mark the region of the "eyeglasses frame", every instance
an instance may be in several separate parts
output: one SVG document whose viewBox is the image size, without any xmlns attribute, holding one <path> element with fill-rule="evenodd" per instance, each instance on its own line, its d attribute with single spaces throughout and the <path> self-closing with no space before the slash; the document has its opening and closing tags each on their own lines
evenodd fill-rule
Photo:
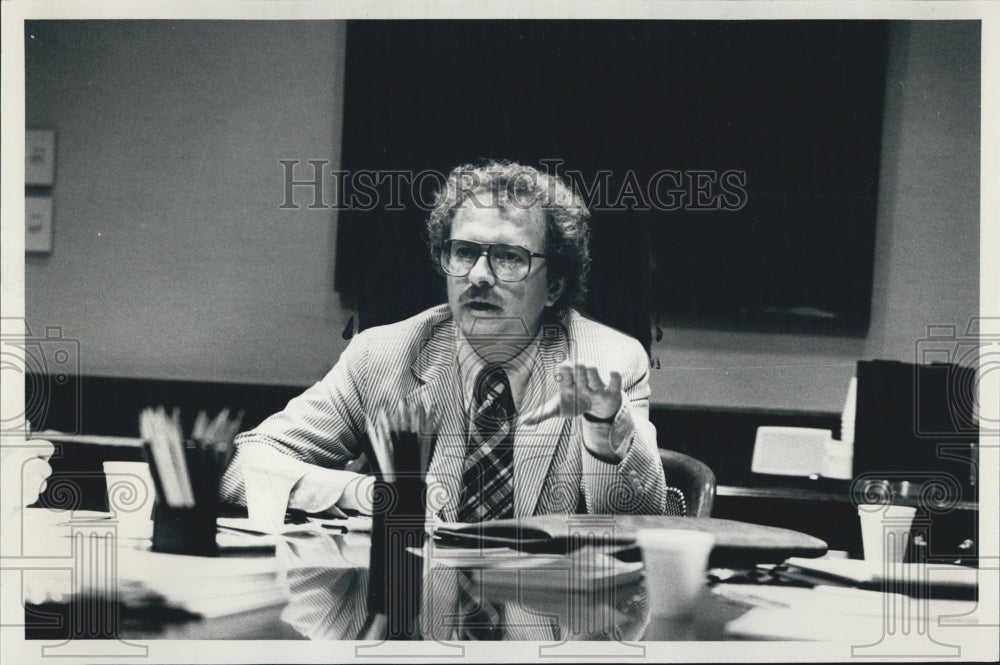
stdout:
<svg viewBox="0 0 1000 665">
<path fill-rule="evenodd" d="M 526 280 L 531 273 L 532 266 L 531 259 L 536 258 L 548 259 L 547 255 L 534 252 L 525 247 L 508 243 L 481 243 L 474 241 L 457 238 L 451 238 L 442 242 L 438 263 L 443 273 L 453 277 L 467 277 L 478 262 L 479 257 L 486 256 L 488 268 L 498 280 L 507 283 L 515 283 Z M 494 246 L 516 247 L 528 253 L 528 265 L 524 276 L 515 280 L 508 280 L 502 279 L 494 268 L 489 253 Z M 480 253 L 467 272 L 461 275 L 449 273 L 445 268 L 443 259 L 446 248 L 452 242 L 462 242 L 478 246 Z"/>
</svg>

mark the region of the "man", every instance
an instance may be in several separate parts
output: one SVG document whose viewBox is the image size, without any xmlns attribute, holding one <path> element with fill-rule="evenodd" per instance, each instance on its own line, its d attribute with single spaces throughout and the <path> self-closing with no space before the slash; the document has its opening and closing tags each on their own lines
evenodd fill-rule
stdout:
<svg viewBox="0 0 1000 665">
<path fill-rule="evenodd" d="M 244 501 L 243 471 L 256 468 L 276 479 L 279 494 L 290 492 L 288 506 L 310 512 L 371 511 L 371 479 L 344 468 L 363 453 L 368 425 L 380 411 L 402 401 L 436 411 L 437 439 L 427 476 L 432 488 L 431 508 L 444 521 L 473 521 L 547 513 L 664 513 L 667 494 L 652 424 L 648 420 L 648 361 L 638 341 L 581 316 L 570 306 L 582 296 L 588 264 L 588 212 L 578 197 L 559 179 L 522 165 L 492 162 L 480 168 L 461 166 L 452 172 L 437 197 L 427 228 L 432 259 L 446 277 L 448 302 L 396 324 L 369 329 L 356 336 L 328 375 L 254 430 L 237 438 L 238 452 L 222 483 L 222 497 L 237 502 Z"/>
</svg>

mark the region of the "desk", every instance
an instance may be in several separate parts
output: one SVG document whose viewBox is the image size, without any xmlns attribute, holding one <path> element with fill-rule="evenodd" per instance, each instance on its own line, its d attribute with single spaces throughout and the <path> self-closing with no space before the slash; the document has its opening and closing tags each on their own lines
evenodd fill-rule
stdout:
<svg viewBox="0 0 1000 665">
<path fill-rule="evenodd" d="M 65 639 L 66 632 L 38 626 L 41 615 L 63 614 L 71 626 L 90 625 L 77 637 L 115 637 L 130 641 L 154 639 L 260 639 L 367 640 L 378 645 L 378 627 L 367 618 L 369 535 L 362 533 L 333 534 L 318 527 L 310 531 L 275 538 L 274 553 L 230 558 L 180 557 L 149 552 L 142 540 L 121 540 L 105 557 L 113 553 L 120 576 L 112 582 L 120 602 L 103 615 L 114 625 L 80 622 L 73 612 L 100 611 L 100 603 L 73 603 L 70 576 L 50 576 L 44 589 L 25 572 L 29 617 L 36 623 L 25 632 L 30 639 Z M 706 586 L 692 616 L 678 621 L 651 617 L 640 563 L 623 562 L 613 575 L 592 577 L 593 566 L 577 565 L 609 552 L 582 552 L 564 566 L 540 565 L 542 555 L 524 555 L 516 570 L 476 572 L 470 567 L 443 565 L 444 549 L 425 568 L 423 627 L 426 636 L 445 641 L 460 639 L 456 591 L 456 576 L 468 573 L 499 618 L 499 639 L 528 640 L 559 646 L 582 640 L 616 643 L 618 649 L 642 640 L 850 639 L 855 644 L 876 644 L 886 626 L 883 608 L 887 599 L 905 603 L 911 600 L 848 588 L 802 588 L 726 583 L 746 571 L 711 571 L 717 583 Z M 195 574 L 212 575 L 227 568 L 260 578 L 252 587 L 281 589 L 279 597 L 246 611 L 206 618 L 170 609 L 171 602 L 150 604 L 148 591 L 182 598 L 185 578 Z M 97 514 L 72 515 L 30 508 L 25 513 L 27 554 L 65 558 L 63 567 L 79 566 L 71 550 L 73 523 L 102 524 Z M 975 603 L 951 601 L 906 615 L 908 633 L 925 636 L 940 615 L 974 615 Z M 543 570 L 542 579 L 525 574 L 532 569 Z"/>
<path fill-rule="evenodd" d="M 726 454 L 740 458 L 745 455 L 745 472 L 736 473 L 729 458 L 714 458 L 702 449 L 680 449 L 711 463 L 720 478 L 713 516 L 788 528 L 823 539 L 831 549 L 846 551 L 854 558 L 862 555 L 860 527 L 852 501 L 850 481 L 820 478 L 810 479 L 749 473 L 750 451 L 727 451 Z M 106 511 L 105 484 L 100 462 L 106 459 L 141 460 L 141 442 L 138 438 L 44 433 L 57 447 L 57 459 L 52 463 L 56 471 L 42 500 L 42 505 L 59 505 L 51 493 L 60 489 L 62 477 L 82 487 L 82 507 Z M 928 516 L 934 537 L 925 549 L 927 556 L 939 559 L 959 560 L 975 565 L 978 553 L 978 502 L 964 492 L 948 511 L 937 511 Z M 758 422 L 748 416 L 739 431 L 751 441 Z M 780 420 L 772 424 L 809 426 L 818 424 L 810 421 Z M 916 496 L 901 496 L 896 499 L 903 504 L 920 505 Z M 696 424 L 707 427 L 713 421 L 699 419 Z M 68 462 L 64 471 L 62 461 Z"/>
</svg>

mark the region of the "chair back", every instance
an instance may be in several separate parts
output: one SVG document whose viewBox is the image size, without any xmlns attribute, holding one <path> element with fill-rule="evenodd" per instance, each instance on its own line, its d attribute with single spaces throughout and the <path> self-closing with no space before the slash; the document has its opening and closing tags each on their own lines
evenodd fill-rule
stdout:
<svg viewBox="0 0 1000 665">
<path fill-rule="evenodd" d="M 670 450 L 660 449 L 659 453 L 665 476 L 667 485 L 678 488 L 683 493 L 687 507 L 687 515 L 697 517 L 709 517 L 713 508 L 716 491 L 716 481 L 715 474 L 708 465 L 686 454 Z"/>
</svg>

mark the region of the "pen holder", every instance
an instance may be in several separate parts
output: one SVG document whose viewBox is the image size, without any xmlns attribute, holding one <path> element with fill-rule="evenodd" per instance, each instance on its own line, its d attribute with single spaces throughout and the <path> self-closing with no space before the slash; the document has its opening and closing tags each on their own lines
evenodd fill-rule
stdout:
<svg viewBox="0 0 1000 665">
<path fill-rule="evenodd" d="M 419 639 L 419 619 L 422 584 L 422 558 L 406 549 L 412 547 L 418 549 L 423 547 L 425 535 L 425 482 L 418 474 L 408 477 L 397 477 L 391 484 L 377 479 L 374 486 L 372 540 L 370 559 L 370 577 L 368 607 L 370 614 L 385 614 L 387 618 L 387 639 Z"/>
<path fill-rule="evenodd" d="M 188 473 L 194 497 L 194 506 L 183 507 L 171 506 L 166 502 L 162 484 L 162 477 L 156 466 L 149 444 L 144 443 L 158 497 L 153 514 L 153 529 L 152 550 L 160 552 L 204 556 L 217 556 L 219 552 L 216 541 L 216 521 L 219 507 L 218 492 L 220 473 L 216 465 L 207 462 L 197 447 L 186 446 L 184 450 Z"/>
</svg>

